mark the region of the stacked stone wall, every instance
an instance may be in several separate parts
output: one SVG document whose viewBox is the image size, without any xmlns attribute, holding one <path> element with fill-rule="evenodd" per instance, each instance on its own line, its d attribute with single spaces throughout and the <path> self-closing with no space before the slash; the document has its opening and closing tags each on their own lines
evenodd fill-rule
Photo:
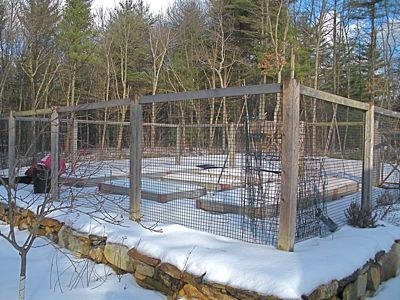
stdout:
<svg viewBox="0 0 400 300">
<path fill-rule="evenodd" d="M 121 243 L 112 243 L 107 241 L 107 237 L 87 234 L 76 230 L 54 219 L 44 218 L 39 222 L 32 211 L 25 209 L 19 209 L 13 224 L 21 230 L 35 231 L 38 236 L 42 236 L 70 251 L 77 257 L 90 259 L 95 262 L 109 265 L 119 274 L 129 273 L 134 276 L 138 284 L 144 288 L 160 291 L 172 299 L 177 299 L 181 297 L 188 299 L 211 300 L 255 300 L 262 299 L 267 300 L 280 299 L 272 295 L 270 296 L 261 295 L 257 293 L 211 282 L 204 280 L 204 275 L 196 276 L 178 268 L 168 262 L 164 262 L 157 258 L 151 257 L 139 252 L 136 248 L 131 249 Z M 376 254 L 375 258 L 365 263 L 365 265 L 346 278 L 334 280 L 315 289 L 311 294 L 302 296 L 303 299 L 315 300 L 324 299 L 336 300 L 341 299 L 346 300 L 363 299 L 368 296 L 374 295 L 378 290 L 381 283 L 396 276 L 400 269 L 400 240 L 396 240 L 389 252 L 380 252 Z M 9 223 L 8 207 L 0 203 L 0 220 Z"/>
</svg>

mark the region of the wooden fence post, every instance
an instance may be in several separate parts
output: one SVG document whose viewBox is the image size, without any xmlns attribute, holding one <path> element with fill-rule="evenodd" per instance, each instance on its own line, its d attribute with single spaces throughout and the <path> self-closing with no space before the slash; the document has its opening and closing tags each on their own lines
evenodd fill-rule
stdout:
<svg viewBox="0 0 400 300">
<path fill-rule="evenodd" d="M 235 124 L 233 123 L 231 123 L 228 132 L 228 148 L 229 166 L 230 168 L 234 168 L 235 166 L 235 151 L 236 137 Z"/>
<path fill-rule="evenodd" d="M 293 251 L 295 242 L 296 224 L 297 197 L 298 185 L 298 170 L 299 148 L 299 132 L 300 124 L 299 120 L 300 102 L 300 85 L 296 80 L 292 79 L 283 83 L 282 112 L 282 138 L 281 161 L 281 192 L 280 207 L 279 226 L 278 249 L 286 251 Z"/>
<path fill-rule="evenodd" d="M 374 144 L 373 165 L 373 186 L 380 186 L 382 182 L 383 171 L 382 162 L 382 156 L 381 158 L 382 152 L 381 150 L 382 146 L 382 139 L 379 128 L 379 122 L 376 118 L 374 121 Z"/>
<path fill-rule="evenodd" d="M 52 201 L 56 201 L 59 200 L 59 185 L 58 187 L 59 181 L 59 140 L 60 122 L 59 115 L 56 108 L 54 108 L 51 117 L 51 185 L 50 192 Z"/>
<path fill-rule="evenodd" d="M 11 189 L 15 188 L 15 178 L 16 156 L 16 123 L 15 118 L 12 111 L 11 110 L 10 115 L 8 121 L 8 161 L 9 159 L 8 168 L 8 180 L 9 190 L 8 188 L 9 193 L 11 193 Z M 11 197 L 11 195 L 8 196 Z M 9 200 L 11 200 L 10 197 Z"/>
<path fill-rule="evenodd" d="M 361 204 L 362 208 L 367 209 L 371 208 L 372 198 L 373 174 L 373 170 L 374 162 L 373 164 L 374 148 L 374 126 L 375 128 L 374 119 L 374 104 L 370 102 L 369 109 L 365 112 L 364 143 L 364 157 L 363 161 L 362 184 L 362 200 Z"/>
<path fill-rule="evenodd" d="M 72 137 L 71 150 L 71 154 L 75 156 L 77 154 L 78 144 L 78 121 L 74 118 L 72 118 Z"/>
<path fill-rule="evenodd" d="M 142 107 L 139 102 L 139 96 L 135 95 L 131 100 L 130 105 L 130 195 L 129 193 L 130 201 L 130 219 L 138 222 L 141 218 L 141 171 L 142 149 L 142 130 L 143 124 Z"/>
</svg>

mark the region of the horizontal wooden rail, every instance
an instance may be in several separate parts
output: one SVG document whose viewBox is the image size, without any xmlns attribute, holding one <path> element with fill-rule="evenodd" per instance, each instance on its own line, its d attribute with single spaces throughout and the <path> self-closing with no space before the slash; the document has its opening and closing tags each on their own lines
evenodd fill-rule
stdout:
<svg viewBox="0 0 400 300">
<path fill-rule="evenodd" d="M 267 94 L 282 93 L 282 84 L 264 84 L 262 85 L 252 85 L 239 87 L 235 87 L 212 89 L 195 91 L 176 93 L 163 94 L 143 96 L 139 99 L 141 104 L 145 104 L 161 102 L 167 102 L 187 100 L 207 99 L 214 98 L 229 97 L 249 95 Z"/>
<path fill-rule="evenodd" d="M 318 99 L 337 104 L 362 110 L 366 111 L 370 108 L 369 107 L 368 103 L 366 103 L 350 99 L 332 94 L 301 85 L 300 88 L 300 94 L 306 96 Z"/>
<path fill-rule="evenodd" d="M 50 115 L 53 111 L 53 109 L 51 108 L 47 108 L 45 109 L 32 110 L 26 111 L 22 111 L 14 112 L 14 116 L 17 117 L 29 116 L 40 115 Z"/>
<path fill-rule="evenodd" d="M 92 110 L 110 108 L 118 107 L 123 106 L 128 106 L 130 103 L 131 99 L 129 98 L 125 98 L 123 99 L 104 101 L 95 102 L 83 104 L 72 106 L 67 106 L 59 107 L 58 110 L 59 113 L 72 112 L 88 110 Z"/>
<path fill-rule="evenodd" d="M 386 116 L 400 119 L 400 112 L 390 110 L 379 107 L 375 107 L 374 112 L 375 110 L 375 113 Z"/>
</svg>

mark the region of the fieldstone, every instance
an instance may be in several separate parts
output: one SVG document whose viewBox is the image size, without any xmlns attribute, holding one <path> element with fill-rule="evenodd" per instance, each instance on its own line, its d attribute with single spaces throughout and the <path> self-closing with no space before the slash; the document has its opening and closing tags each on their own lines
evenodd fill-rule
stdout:
<svg viewBox="0 0 400 300">
<path fill-rule="evenodd" d="M 23 221 L 22 219 L 20 223 L 19 221 L 18 228 L 18 229 L 22 231 L 23 230 L 28 230 L 30 227 L 28 221 L 25 219 L 23 219 Z"/>
<path fill-rule="evenodd" d="M 46 234 L 46 238 L 47 238 L 51 241 L 56 244 L 58 244 L 59 239 L 58 238 L 58 234 L 56 233 L 48 233 L 50 234 Z"/>
<path fill-rule="evenodd" d="M 159 265 L 158 264 L 157 269 L 161 272 L 163 272 L 167 274 L 172 277 L 176 278 L 177 279 L 181 279 L 183 274 L 183 271 L 180 270 L 175 266 L 169 263 L 163 263 Z"/>
<path fill-rule="evenodd" d="M 201 292 L 205 295 L 211 300 L 230 300 L 241 299 L 234 296 L 233 297 L 233 293 L 229 294 L 228 295 L 227 290 L 223 290 L 217 289 L 211 285 L 207 284 L 202 284 L 204 285 L 199 286 Z M 241 298 L 243 299 L 250 300 L 252 298 Z"/>
<path fill-rule="evenodd" d="M 185 284 L 180 290 L 178 294 L 179 297 L 184 298 L 188 300 L 210 300 L 205 295 L 200 292 L 197 288 L 190 284 Z"/>
<path fill-rule="evenodd" d="M 136 271 L 134 274 L 134 277 L 138 280 L 144 281 L 146 278 L 146 276 Z"/>
<path fill-rule="evenodd" d="M 43 219 L 40 223 L 40 227 L 48 228 L 49 229 L 45 231 L 52 232 L 59 232 L 61 228 L 63 225 L 64 224 L 54 219 L 50 218 L 43 218 Z"/>
<path fill-rule="evenodd" d="M 202 283 L 203 279 L 204 278 L 200 277 L 194 275 L 187 272 L 183 272 L 181 278 L 183 282 L 189 283 L 194 286 L 198 286 L 197 285 Z"/>
<path fill-rule="evenodd" d="M 357 297 L 364 297 L 366 293 L 367 287 L 367 282 L 368 274 L 366 273 L 362 273 L 364 274 L 360 274 L 357 279 Z"/>
<path fill-rule="evenodd" d="M 229 286 L 225 286 L 223 290 L 226 290 L 227 294 L 233 296 L 235 300 L 236 299 L 256 300 L 277 300 L 279 299 L 274 296 L 262 296 L 254 292 L 231 287 Z"/>
<path fill-rule="evenodd" d="M 83 236 L 79 233 L 64 225 L 61 228 L 58 233 L 58 243 L 60 247 L 65 248 L 75 253 L 79 257 L 88 257 L 90 250 L 90 240 L 86 237 Z"/>
<path fill-rule="evenodd" d="M 107 237 L 100 236 L 89 234 L 89 236 L 88 236 L 91 242 L 91 245 L 94 246 L 105 246 L 107 239 Z"/>
<path fill-rule="evenodd" d="M 378 264 L 382 267 L 382 281 L 386 281 L 396 276 L 399 263 L 399 257 L 397 251 L 397 244 L 394 244 L 390 251 L 384 255 L 378 260 Z"/>
<path fill-rule="evenodd" d="M 167 295 L 172 295 L 174 294 L 168 287 L 161 283 L 161 282 L 149 277 L 145 277 L 144 280 L 138 280 L 140 279 L 136 278 L 136 283 L 137 281 L 138 285 L 146 289 L 149 289 L 158 291 L 163 293 Z"/>
<path fill-rule="evenodd" d="M 342 298 L 344 300 L 352 300 L 357 299 L 357 289 L 356 282 L 352 283 L 350 283 L 345 286 L 343 291 Z"/>
<path fill-rule="evenodd" d="M 104 256 L 104 246 L 100 245 L 101 246 L 95 246 L 90 249 L 88 257 L 92 260 L 97 263 L 107 263 L 107 261 Z"/>
<path fill-rule="evenodd" d="M 118 268 L 130 273 L 134 273 L 136 268 L 136 261 L 135 261 L 129 257 L 127 253 L 129 249 L 128 248 L 127 246 L 121 244 L 111 243 L 107 243 L 105 246 L 104 251 L 104 255 L 106 259 L 110 264 L 115 266 Z"/>
<path fill-rule="evenodd" d="M 365 296 L 366 295 L 367 279 L 367 273 L 363 273 L 365 274 L 360 274 L 355 282 L 351 283 L 350 283 L 344 288 L 343 293 L 342 299 L 345 300 L 352 300 L 361 298 Z"/>
<path fill-rule="evenodd" d="M 335 280 L 328 283 L 320 286 L 311 293 L 307 298 L 307 299 L 314 300 L 325 299 L 329 299 L 337 294 L 337 292 L 339 285 L 338 281 Z"/>
<path fill-rule="evenodd" d="M 376 292 L 378 289 L 381 283 L 381 268 L 379 264 L 378 264 L 375 263 L 370 265 L 370 268 L 367 274 L 368 274 L 367 279 L 367 289 L 372 292 Z"/>
<path fill-rule="evenodd" d="M 35 218 L 35 215 L 31 210 L 27 209 L 22 209 L 20 213 L 23 218 L 28 218 L 26 217 Z"/>
<path fill-rule="evenodd" d="M 381 259 L 385 254 L 385 251 L 382 250 L 378 252 L 375 254 L 375 261 L 377 261 Z"/>
<path fill-rule="evenodd" d="M 18 228 L 19 224 L 23 218 L 20 216 L 22 215 L 16 214 L 14 217 L 13 223 L 16 228 L 17 226 Z"/>
<path fill-rule="evenodd" d="M 136 272 L 148 277 L 153 277 L 155 272 L 155 271 L 154 267 L 148 265 L 141 262 L 138 262 L 136 266 Z"/>
<path fill-rule="evenodd" d="M 400 267 L 400 243 L 398 243 L 396 242 L 392 247 L 392 251 L 394 251 L 396 256 L 397 256 L 397 268 L 399 271 Z"/>
<path fill-rule="evenodd" d="M 146 264 L 154 267 L 161 263 L 160 259 L 154 258 L 146 255 L 139 252 L 134 248 L 133 248 L 128 251 L 128 255 L 133 258 Z"/>
<path fill-rule="evenodd" d="M 172 291 L 177 292 L 179 291 L 184 284 L 184 281 L 180 279 L 175 278 L 163 272 L 158 269 L 156 269 L 156 272 L 154 276 L 154 279 L 161 281 L 165 286 L 169 287 Z"/>
</svg>

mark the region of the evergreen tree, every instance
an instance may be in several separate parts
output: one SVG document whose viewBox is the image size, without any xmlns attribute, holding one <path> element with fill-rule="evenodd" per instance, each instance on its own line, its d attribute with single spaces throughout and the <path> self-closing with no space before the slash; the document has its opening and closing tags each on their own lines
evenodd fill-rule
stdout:
<svg viewBox="0 0 400 300">
<path fill-rule="evenodd" d="M 75 105 L 79 102 L 76 96 L 76 91 L 78 76 L 84 66 L 93 63 L 96 57 L 95 52 L 93 21 L 91 13 L 91 0 L 67 0 L 63 11 L 62 20 L 60 26 L 60 45 L 62 50 L 64 67 L 62 80 L 66 86 L 64 88 L 68 105 Z M 83 79 L 78 83 L 84 87 L 83 84 L 88 81 Z"/>
</svg>

